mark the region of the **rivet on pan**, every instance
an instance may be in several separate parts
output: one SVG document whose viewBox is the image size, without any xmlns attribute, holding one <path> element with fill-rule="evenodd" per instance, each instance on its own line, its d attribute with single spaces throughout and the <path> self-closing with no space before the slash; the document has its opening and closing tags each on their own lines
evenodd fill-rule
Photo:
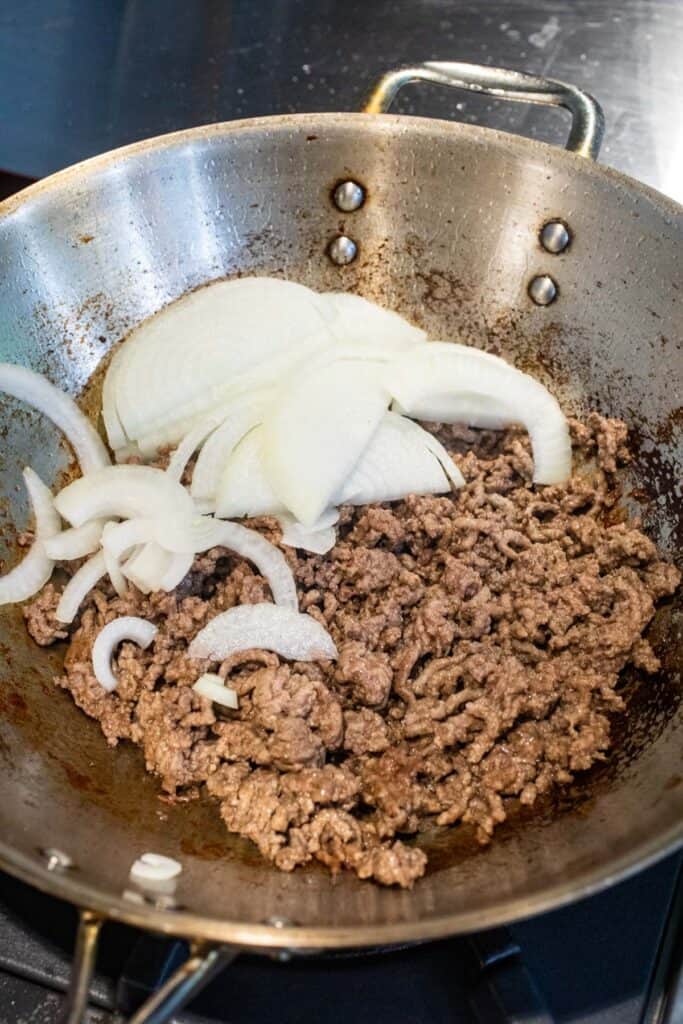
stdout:
<svg viewBox="0 0 683 1024">
<path fill-rule="evenodd" d="M 73 866 L 73 861 L 67 854 L 55 848 L 47 848 L 40 851 L 46 862 L 47 871 L 62 871 L 67 870 Z"/>
<path fill-rule="evenodd" d="M 285 917 L 276 915 L 268 918 L 264 923 L 277 929 L 282 929 L 293 926 L 294 922 Z"/>
<path fill-rule="evenodd" d="M 339 210 L 345 212 L 352 212 L 357 210 L 363 205 L 365 198 L 365 193 L 362 187 L 352 180 L 349 180 L 339 184 L 335 189 L 333 196 L 334 202 Z"/>
<path fill-rule="evenodd" d="M 295 926 L 295 923 L 286 917 L 275 915 L 267 919 L 264 923 L 277 929 L 282 929 Z M 291 951 L 286 949 L 275 950 L 271 954 L 271 959 L 281 962 L 288 962 L 292 957 Z"/>
<path fill-rule="evenodd" d="M 558 291 L 557 286 L 553 279 L 548 275 L 539 275 L 531 280 L 528 290 L 530 296 L 533 302 L 540 306 L 547 306 L 551 304 L 557 296 Z"/>
<path fill-rule="evenodd" d="M 344 266 L 349 264 L 356 258 L 357 252 L 357 246 L 355 242 L 344 234 L 333 239 L 329 245 L 328 250 L 329 256 L 333 263 L 339 266 Z"/>
<path fill-rule="evenodd" d="M 564 251 L 567 247 L 570 241 L 570 234 L 565 224 L 559 221 L 550 221 L 544 225 L 541 231 L 540 238 L 543 248 L 548 252 L 554 254 L 558 254 Z"/>
</svg>

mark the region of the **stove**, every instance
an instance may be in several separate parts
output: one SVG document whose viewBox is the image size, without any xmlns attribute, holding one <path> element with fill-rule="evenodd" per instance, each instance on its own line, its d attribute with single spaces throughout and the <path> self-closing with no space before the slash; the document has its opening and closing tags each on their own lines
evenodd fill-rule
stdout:
<svg viewBox="0 0 683 1024">
<path fill-rule="evenodd" d="M 683 945 L 683 854 L 676 854 L 605 892 L 570 906 L 504 929 L 388 950 L 278 959 L 241 953 L 175 1020 L 179 1024 L 258 1024 L 276 1020 L 281 1024 L 315 1020 L 325 1024 L 385 1024 L 580 1024 L 680 1024 L 683 1019 L 683 989 L 679 975 Z M 76 925 L 75 909 L 0 873 L 0 1024 L 56 1024 L 68 975 Z M 112 1024 L 125 1019 L 188 956 L 186 944 L 111 924 L 104 927 L 87 1024 Z"/>
<path fill-rule="evenodd" d="M 573 0 L 487 0 L 486 5 L 450 0 L 348 0 L 343 4 L 282 0 L 268 5 L 238 0 L 144 0 L 116 0 L 94 5 L 86 0 L 4 0 L 0 14 L 0 91 L 5 112 L 0 149 L 0 166 L 14 174 L 0 177 L 0 196 L 78 159 L 142 137 L 210 121 L 299 110 L 356 109 L 378 74 L 391 67 L 424 59 L 479 61 L 549 75 L 586 87 L 603 103 L 608 120 L 603 160 L 682 200 L 680 97 L 683 6 L 676 0 Z M 683 910 L 682 855 L 678 853 L 600 895 L 506 929 L 386 951 L 277 960 L 242 954 L 176 1020 L 180 1022 L 241 1024 L 318 1022 L 424 1024 L 504 1024 L 683 1024 Z M 57 1021 L 69 970 L 76 925 L 74 909 L 0 873 L 0 1024 L 50 1024 Z M 103 931 L 88 1024 L 109 1024 L 124 1019 L 188 954 L 183 944 L 110 924 Z M 397 110 L 476 122 L 562 143 L 565 129 L 553 112 L 464 95 L 456 105 L 450 90 L 403 98 Z"/>
</svg>

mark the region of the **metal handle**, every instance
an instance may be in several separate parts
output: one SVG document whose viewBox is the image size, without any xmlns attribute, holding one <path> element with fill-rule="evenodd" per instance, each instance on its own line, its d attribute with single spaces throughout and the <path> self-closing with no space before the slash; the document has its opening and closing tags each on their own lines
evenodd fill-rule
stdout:
<svg viewBox="0 0 683 1024">
<path fill-rule="evenodd" d="M 82 1024 L 87 1007 L 90 986 L 96 962 L 98 941 L 103 921 L 102 917 L 89 910 L 82 910 L 80 914 L 69 987 L 60 1017 L 60 1024 Z"/>
<path fill-rule="evenodd" d="M 457 62 L 426 62 L 392 71 L 384 75 L 371 94 L 364 108 L 364 113 L 382 113 L 387 111 L 399 90 L 409 82 L 424 81 L 491 95 L 505 100 L 563 107 L 572 114 L 572 123 L 566 149 L 590 159 L 597 159 L 604 132 L 604 116 L 601 107 L 593 97 L 572 85 L 511 70 Z"/>
<path fill-rule="evenodd" d="M 130 1019 L 129 1024 L 165 1024 L 217 974 L 227 966 L 239 953 L 239 949 L 225 946 L 197 945 L 191 948 L 190 955 L 157 991 L 152 994 Z M 99 934 L 104 921 L 102 917 L 88 910 L 81 910 L 69 987 L 60 1017 L 60 1024 L 82 1024 L 87 1010 L 89 989 L 96 961 Z"/>
<path fill-rule="evenodd" d="M 198 946 L 192 950 L 188 958 L 161 987 L 157 992 L 152 994 L 130 1019 L 128 1024 L 165 1024 L 197 994 L 238 955 L 239 950 L 228 947 L 206 947 Z"/>
</svg>

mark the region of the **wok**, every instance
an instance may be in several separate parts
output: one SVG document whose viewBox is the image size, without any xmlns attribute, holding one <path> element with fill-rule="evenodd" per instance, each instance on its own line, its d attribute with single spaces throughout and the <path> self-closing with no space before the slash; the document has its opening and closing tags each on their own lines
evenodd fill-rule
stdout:
<svg viewBox="0 0 683 1024">
<path fill-rule="evenodd" d="M 385 75 L 363 112 L 272 117 L 203 127 L 138 143 L 72 167 L 25 190 L 0 206 L 0 358 L 30 365 L 77 395 L 111 347 L 137 323 L 189 289 L 213 279 L 241 273 L 281 274 L 319 289 L 350 289 L 396 309 L 429 329 L 432 337 L 451 337 L 497 350 L 550 385 L 571 412 L 594 408 L 627 420 L 635 447 L 628 501 L 667 556 L 678 557 L 683 507 L 680 490 L 683 296 L 683 209 L 643 185 L 594 163 L 603 129 L 596 101 L 568 85 L 505 71 L 459 64 L 426 64 Z M 71 1009 L 75 1021 L 100 919 L 107 917 L 204 943 L 174 986 L 193 986 L 238 947 L 305 950 L 386 944 L 488 927 L 565 903 L 603 887 L 666 853 L 683 838 L 681 658 L 681 607 L 675 600 L 658 612 L 651 633 L 663 667 L 653 679 L 633 674 L 623 684 L 629 707 L 614 723 L 615 749 L 608 763 L 585 774 L 543 806 L 513 814 L 486 850 L 475 846 L 461 829 L 425 835 L 422 842 L 430 857 L 428 873 L 410 893 L 380 889 L 346 874 L 333 881 L 321 868 L 283 874 L 263 861 L 248 841 L 227 834 L 213 806 L 202 802 L 168 807 L 132 745 L 110 750 L 99 731 L 52 682 L 63 652 L 37 648 L 25 633 L 20 608 L 3 609 L 0 624 L 0 864 L 4 869 L 85 909 L 78 943 L 79 975 Z M 567 107 L 573 117 L 568 151 L 477 127 L 383 113 L 401 84 L 418 78 L 510 98 Z M 6 525 L 28 522 L 19 473 L 26 463 L 53 481 L 68 461 L 52 426 L 8 400 L 2 402 L 2 490 Z M 124 896 L 131 863 L 147 849 L 168 854 L 183 862 L 177 908 Z"/>
</svg>

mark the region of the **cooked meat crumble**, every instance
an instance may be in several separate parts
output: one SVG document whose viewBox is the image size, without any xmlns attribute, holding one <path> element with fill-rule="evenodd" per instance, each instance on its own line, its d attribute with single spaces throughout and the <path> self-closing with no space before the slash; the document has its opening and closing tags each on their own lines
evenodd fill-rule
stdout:
<svg viewBox="0 0 683 1024">
<path fill-rule="evenodd" d="M 610 743 L 610 714 L 624 705 L 617 689 L 620 671 L 629 663 L 652 673 L 659 661 L 643 636 L 658 599 L 673 593 L 681 578 L 634 522 L 616 522 L 617 466 L 626 459 L 624 424 L 594 415 L 572 427 L 578 470 L 566 486 L 532 487 L 532 462 L 525 434 L 513 429 L 501 434 L 434 426 L 467 479 L 464 489 L 444 497 L 412 497 L 390 505 L 342 509 L 337 546 L 324 557 L 283 548 L 295 574 L 302 608 L 327 626 L 340 652 L 337 662 L 286 663 L 273 654 L 253 650 L 227 660 L 217 669 L 240 695 L 239 711 L 217 711 L 190 686 L 211 664 L 186 658 L 187 643 L 212 616 L 232 606 L 270 599 L 267 585 L 248 563 L 219 548 L 200 556 L 175 593 L 116 597 L 106 583 L 91 593 L 70 636 L 63 675 L 58 681 L 86 713 L 98 719 L 110 744 L 129 739 L 141 746 L 148 770 L 158 774 L 164 793 L 173 798 L 195 797 L 205 784 L 229 829 L 252 839 L 264 856 L 286 871 L 316 858 L 335 872 L 343 866 L 383 884 L 410 886 L 425 871 L 425 853 L 404 839 L 430 827 L 470 823 L 483 844 L 505 818 L 512 797 L 525 804 L 605 757 Z M 121 615 L 138 615 L 154 621 L 160 631 L 148 651 L 124 642 L 117 657 L 118 690 L 107 694 L 95 679 L 91 662 L 92 641 L 104 624 Z M 26 610 L 27 629 L 40 645 L 63 639 L 67 631 L 53 618 L 59 591 L 50 583 Z M 281 536 L 275 520 L 263 519 L 251 523 L 276 543 Z"/>
</svg>

